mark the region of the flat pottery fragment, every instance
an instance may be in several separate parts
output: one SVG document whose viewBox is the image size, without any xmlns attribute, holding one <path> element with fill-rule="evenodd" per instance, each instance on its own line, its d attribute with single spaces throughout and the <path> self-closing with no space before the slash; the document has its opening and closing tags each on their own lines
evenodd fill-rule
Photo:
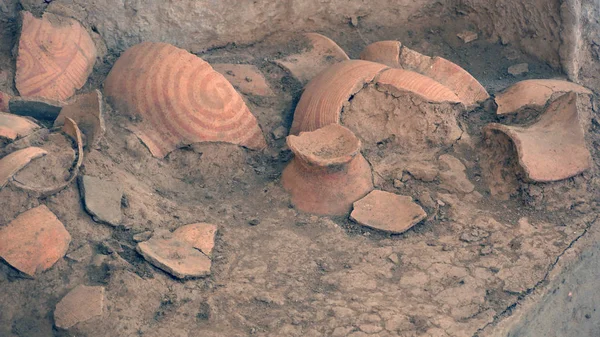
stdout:
<svg viewBox="0 0 600 337">
<path fill-rule="evenodd" d="M 97 146 L 98 142 L 103 136 L 105 132 L 105 127 L 103 115 L 102 96 L 99 90 L 95 90 L 89 93 L 76 96 L 63 107 L 60 113 L 54 122 L 55 127 L 64 125 L 65 121 L 65 117 L 69 117 L 75 122 L 86 137 L 88 150 Z"/>
<path fill-rule="evenodd" d="M 274 61 L 287 70 L 300 82 L 304 85 L 324 70 L 336 63 L 349 60 L 347 54 L 332 40 L 320 34 L 314 33 L 307 33 L 302 35 L 308 40 L 310 49 L 301 53 L 288 56 L 280 60 Z"/>
<path fill-rule="evenodd" d="M 561 80 L 543 79 L 534 79 L 521 81 L 511 86 L 495 97 L 495 100 L 498 107 L 496 114 L 501 115 L 515 113 L 524 108 L 529 108 L 540 109 L 544 107 L 554 94 L 569 92 L 573 92 L 591 95 L 592 93 L 589 89 L 571 82 Z"/>
<path fill-rule="evenodd" d="M 24 149 L 18 150 L 7 155 L 0 160 L 0 189 L 4 187 L 10 178 L 29 163 L 32 159 L 38 158 L 48 153 L 41 148 L 33 147 L 29 147 Z"/>
<path fill-rule="evenodd" d="M 298 136 L 288 136 L 287 143 L 295 156 L 290 164 L 284 170 L 281 178 L 283 186 L 291 195 L 292 204 L 300 210 L 305 212 L 326 215 L 344 215 L 349 213 L 353 202 L 361 198 L 373 189 L 371 168 L 360 152 L 361 141 L 348 129 L 338 124 L 332 124 L 312 132 L 303 132 Z"/>
<path fill-rule="evenodd" d="M 313 131 L 330 124 L 337 124 L 340 120 L 340 113 L 344 104 L 349 100 L 351 96 L 361 90 L 366 83 L 370 83 L 381 71 L 387 68 L 385 65 L 361 60 L 351 60 L 339 63 L 330 67 L 311 80 L 305 89 L 296 108 L 290 134 L 296 135 L 303 131 Z"/>
<path fill-rule="evenodd" d="M 0 256 L 8 263 L 15 268 L 32 277 L 37 273 L 47 270 L 66 254 L 71 240 L 71 237 L 63 225 L 57 218 L 45 205 L 42 205 L 24 212 L 18 216 L 6 226 L 0 229 Z"/>
<path fill-rule="evenodd" d="M 113 226 L 117 226 L 121 223 L 122 217 L 121 206 L 121 202 L 123 195 L 123 186 L 117 182 L 109 181 L 86 175 L 80 177 L 79 185 L 85 208 L 88 213 L 92 216 L 95 221 L 109 224 Z"/>
<path fill-rule="evenodd" d="M 213 69 L 221 74 L 236 88 L 242 93 L 247 94 L 261 96 L 273 96 L 275 95 L 269 86 L 264 76 L 256 66 L 248 64 L 212 64 Z"/>
<path fill-rule="evenodd" d="M 173 238 L 174 238 L 187 243 L 194 248 L 199 250 L 210 257 L 215 244 L 215 237 L 217 230 L 217 226 L 206 223 L 197 223 L 183 226 L 176 229 L 173 233 Z"/>
<path fill-rule="evenodd" d="M 21 96 L 30 97 L 40 97 L 55 100 L 66 100 L 84 85 L 93 69 L 97 54 L 96 48 L 92 39 L 84 27 L 75 20 L 50 13 L 45 13 L 42 18 L 38 19 L 28 12 L 22 12 L 22 28 L 18 46 L 17 69 L 15 83 Z"/>
<path fill-rule="evenodd" d="M 496 130 L 505 134 L 511 139 L 515 146 L 518 156 L 519 165 L 523 168 L 526 180 L 541 182 L 548 182 L 557 181 L 569 178 L 588 170 L 591 166 L 592 160 L 591 155 L 586 145 L 584 132 L 579 120 L 580 116 L 577 105 L 577 94 L 572 92 L 557 99 L 549 106 L 536 123 L 526 127 L 518 126 L 510 126 L 494 123 L 484 126 L 484 133 L 489 136 L 492 130 Z"/>
<path fill-rule="evenodd" d="M 8 112 L 9 110 L 9 102 L 11 98 L 11 96 L 4 92 L 0 91 L 0 112 Z"/>
<path fill-rule="evenodd" d="M 11 140 L 13 140 L 19 137 L 24 137 L 30 134 L 39 128 L 37 124 L 28 119 L 12 114 L 0 112 L 0 138 L 5 138 Z"/>
<path fill-rule="evenodd" d="M 88 320 L 94 317 L 102 315 L 104 302 L 104 287 L 98 286 L 87 286 L 79 285 L 62 298 L 60 302 L 56 306 L 54 313 L 55 326 L 62 329 L 67 329 L 77 324 Z"/>
<path fill-rule="evenodd" d="M 42 98 L 13 97 L 9 102 L 9 112 L 16 115 L 32 117 L 39 120 L 48 120 L 52 121 L 57 118 L 65 102 L 56 101 Z"/>
<path fill-rule="evenodd" d="M 360 59 L 363 60 L 379 63 L 395 68 L 402 68 L 402 65 L 400 63 L 400 55 L 402 44 L 398 41 L 389 40 L 391 41 L 380 41 L 373 43 L 369 45 L 364 48 L 360 55 Z"/>
<path fill-rule="evenodd" d="M 364 226 L 383 231 L 395 234 L 403 233 L 421 221 L 426 218 L 427 214 L 418 204 L 414 203 L 410 196 L 404 196 L 378 190 L 374 190 L 365 197 L 354 203 L 354 208 L 351 214 L 351 219 Z"/>
<path fill-rule="evenodd" d="M 146 242 L 142 242 L 137 245 L 137 250 L 144 258 L 157 267 L 180 279 L 191 277 L 202 277 L 210 274 L 211 260 L 204 254 L 186 242 L 175 238 L 166 238 L 154 237 Z"/>
<path fill-rule="evenodd" d="M 396 94 L 399 92 L 407 91 L 418 95 L 423 99 L 430 102 L 446 102 L 459 103 L 460 99 L 453 91 L 431 78 L 412 71 L 401 69 L 392 68 L 384 71 L 377 77 L 376 82 L 377 86 L 392 94 Z"/>
<path fill-rule="evenodd" d="M 252 149 L 262 149 L 266 147 L 266 142 L 256 119 L 248 109 L 242 98 L 225 78 L 199 57 L 168 44 L 144 42 L 128 49 L 117 61 L 105 81 L 105 92 L 115 108 L 122 113 L 128 113 L 140 119 L 136 124 L 128 126 L 144 143 L 155 157 L 162 158 L 178 147 L 199 142 L 225 142 L 239 145 Z"/>
</svg>

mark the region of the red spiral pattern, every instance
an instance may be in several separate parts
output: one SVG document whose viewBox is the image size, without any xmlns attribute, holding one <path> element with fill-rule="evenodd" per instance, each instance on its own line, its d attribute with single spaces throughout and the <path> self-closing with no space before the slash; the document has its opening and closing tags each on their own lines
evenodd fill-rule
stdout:
<svg viewBox="0 0 600 337">
<path fill-rule="evenodd" d="M 256 119 L 249 110 L 241 97 L 227 80 L 202 59 L 186 51 L 168 44 L 145 42 L 128 49 L 118 60 L 105 81 L 105 92 L 117 107 L 126 109 L 128 112 L 141 117 L 141 122 L 129 127 L 147 146 L 154 156 L 161 158 L 180 146 L 200 142 L 224 142 L 236 144 L 253 149 L 260 149 L 266 147 L 266 142 Z"/>
</svg>

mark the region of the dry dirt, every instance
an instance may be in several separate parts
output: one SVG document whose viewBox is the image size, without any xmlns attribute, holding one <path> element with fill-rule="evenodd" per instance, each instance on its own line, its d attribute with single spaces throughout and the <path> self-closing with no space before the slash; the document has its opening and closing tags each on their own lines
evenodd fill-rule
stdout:
<svg viewBox="0 0 600 337">
<path fill-rule="evenodd" d="M 162 160 L 153 158 L 145 146 L 123 126 L 130 122 L 127 116 L 105 104 L 106 134 L 98 149 L 86 154 L 81 171 L 85 174 L 118 182 L 124 187 L 123 226 L 116 228 L 94 222 L 84 210 L 76 184 L 51 197 L 41 199 L 10 186 L 0 190 L 0 226 L 4 226 L 22 212 L 43 203 L 55 213 L 73 237 L 68 254 L 89 247 L 81 262 L 65 258 L 35 279 L 26 279 L 4 262 L 0 263 L 0 336 L 23 337 L 78 336 L 476 336 L 509 314 L 514 305 L 544 283 L 557 261 L 597 220 L 598 168 L 560 183 L 528 184 L 516 179 L 509 161 L 490 166 L 492 146 L 482 140 L 481 127 L 497 119 L 491 111 L 482 107 L 469 111 L 452 111 L 457 117 L 460 135 L 439 141 L 433 146 L 395 146 L 393 141 L 365 139 L 364 154 L 374 168 L 376 188 L 411 196 L 426 210 L 429 218 L 402 235 L 388 235 L 362 227 L 344 217 L 319 217 L 301 213 L 292 208 L 278 178 L 291 157 L 283 139 L 274 139 L 270 132 L 282 125 L 288 129 L 302 87 L 271 61 L 298 50 L 297 44 L 288 45 L 291 36 L 281 35 L 245 47 L 232 45 L 198 54 L 210 63 L 238 62 L 254 64 L 262 70 L 277 96 L 271 97 L 244 96 L 251 110 L 258 118 L 270 148 L 261 154 L 226 144 L 196 144 L 173 152 Z M 465 45 L 454 35 L 464 28 L 445 23 L 417 30 L 380 30 L 375 24 L 360 31 L 353 27 L 324 33 L 335 39 L 353 59 L 368 42 L 395 38 L 421 53 L 444 56 L 469 70 L 491 94 L 524 78 L 551 78 L 557 75 L 550 66 L 527 56 L 512 47 L 480 40 Z M 161 229 L 171 230 L 196 221 L 219 225 L 211 277 L 180 281 L 150 265 L 135 250 L 134 234 Z M 60 299 L 77 285 L 106 286 L 105 314 L 65 331 L 54 328 L 53 311 Z M 60 177 L 56 167 L 69 168 L 74 152 L 59 151 L 65 137 L 42 130 L 10 146 L 10 151 L 30 145 L 42 145 L 53 153 L 22 171 L 17 178 L 28 181 L 41 176 Z M 500 164 L 516 189 L 504 200 L 490 196 L 488 168 Z M 0 89 L 13 93 L 14 60 L 4 46 L 1 54 Z M 117 55 L 110 52 L 81 92 L 100 87 Z M 596 164 L 600 158 L 599 122 L 594 118 L 587 133 Z M 506 72 L 509 65 L 528 62 L 530 71 L 525 77 L 514 78 Z M 445 153 L 455 157 L 465 166 L 466 172 L 457 171 L 437 158 Z M 387 98 L 376 104 L 397 105 L 402 98 Z M 356 95 L 356 106 L 368 96 Z M 509 143 L 499 155 L 513 151 Z M 506 187 L 493 178 L 500 189 Z"/>
</svg>

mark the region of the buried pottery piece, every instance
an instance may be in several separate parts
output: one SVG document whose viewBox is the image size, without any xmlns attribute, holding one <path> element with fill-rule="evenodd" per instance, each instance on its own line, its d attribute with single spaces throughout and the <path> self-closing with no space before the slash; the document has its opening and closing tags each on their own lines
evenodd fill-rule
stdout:
<svg viewBox="0 0 600 337">
<path fill-rule="evenodd" d="M 577 103 L 577 94 L 572 92 L 563 96 L 552 102 L 536 123 L 529 126 L 510 126 L 494 123 L 485 126 L 484 133 L 489 137 L 494 130 L 506 134 L 514 144 L 517 152 L 519 165 L 523 168 L 526 180 L 540 182 L 548 182 L 557 181 L 569 178 L 588 170 L 592 164 L 591 154 L 586 145 L 585 136 L 581 123 Z"/>
<path fill-rule="evenodd" d="M 252 149 L 262 149 L 266 147 L 266 142 L 256 119 L 249 110 L 242 98 L 225 78 L 199 57 L 169 44 L 145 42 L 132 47 L 122 54 L 113 67 L 105 82 L 105 92 L 117 111 L 130 114 L 140 120 L 136 123 L 128 126 L 144 143 L 155 157 L 162 158 L 175 149 L 182 146 L 200 142 L 225 142 L 239 145 Z"/>
<path fill-rule="evenodd" d="M 24 212 L 18 216 L 6 226 L 0 230 L 0 256 L 9 264 L 20 271 L 32 277 L 37 273 L 48 269 L 66 254 L 71 240 L 71 236 L 60 221 L 56 217 L 45 205 L 42 205 Z"/>
<path fill-rule="evenodd" d="M 288 56 L 280 60 L 274 61 L 287 70 L 300 82 L 304 85 L 325 69 L 336 63 L 349 60 L 347 54 L 332 40 L 320 34 L 314 33 L 307 33 L 303 36 L 308 40 L 310 49 L 304 52 L 297 54 Z"/>
<path fill-rule="evenodd" d="M 9 102 L 11 98 L 12 97 L 8 94 L 4 92 L 0 91 L 0 112 L 8 112 L 9 110 Z"/>
<path fill-rule="evenodd" d="M 0 139 L 5 138 L 9 140 L 14 140 L 19 137 L 24 137 L 30 134 L 39 128 L 37 124 L 26 118 L 11 114 L 0 112 Z"/>
<path fill-rule="evenodd" d="M 23 168 L 32 160 L 47 154 L 47 151 L 37 147 L 29 147 L 11 153 L 0 159 L 0 189 L 20 170 Z"/>
<path fill-rule="evenodd" d="M 378 190 L 374 190 L 366 196 L 354 203 L 354 209 L 351 214 L 351 219 L 364 226 L 395 234 L 403 233 L 421 221 L 426 218 L 427 214 L 418 204 L 414 203 L 410 196 L 404 196 Z"/>
<path fill-rule="evenodd" d="M 456 94 L 447 87 L 428 77 L 412 71 L 402 69 L 392 68 L 383 71 L 376 79 L 376 85 L 382 88 L 393 95 L 399 92 L 407 91 L 415 94 L 419 96 L 424 100 L 430 102 L 444 102 L 459 103 L 460 100 Z"/>
<path fill-rule="evenodd" d="M 213 69 L 221 74 L 237 89 L 243 94 L 247 94 L 261 96 L 273 96 L 275 95 L 269 86 L 264 76 L 256 66 L 249 64 L 212 64 Z"/>
<path fill-rule="evenodd" d="M 76 96 L 63 107 L 58 116 L 54 122 L 55 127 L 64 125 L 66 117 L 71 118 L 78 126 L 86 137 L 86 145 L 88 150 L 97 146 L 105 131 L 105 127 L 103 115 L 102 99 L 102 95 L 98 89 L 91 92 Z"/>
<path fill-rule="evenodd" d="M 137 244 L 137 250 L 144 258 L 157 267 L 165 271 L 178 278 L 183 279 L 189 277 L 201 277 L 210 275 L 211 261 L 207 256 L 187 242 L 173 237 L 169 238 L 154 237 L 147 241 Z"/>
<path fill-rule="evenodd" d="M 117 226 L 121 223 L 122 217 L 121 206 L 121 202 L 123 194 L 123 186 L 117 182 L 109 181 L 86 175 L 83 175 L 79 180 L 79 186 L 81 195 L 83 199 L 85 208 L 88 213 L 92 215 L 93 219 L 98 222 L 105 223 L 113 226 Z"/>
<path fill-rule="evenodd" d="M 91 319 L 97 316 L 101 316 L 103 312 L 104 300 L 104 287 L 98 286 L 87 286 L 79 285 L 62 298 L 60 302 L 56 306 L 54 313 L 55 326 L 62 329 L 67 329 L 77 324 Z"/>
<path fill-rule="evenodd" d="M 591 95 L 592 93 L 589 89 L 574 83 L 562 80 L 542 79 L 534 79 L 521 81 L 509 87 L 495 97 L 495 101 L 498 107 L 496 114 L 501 115 L 515 113 L 524 108 L 529 108 L 540 109 L 544 107 L 553 95 L 560 93 L 573 92 Z"/>
<path fill-rule="evenodd" d="M 35 18 L 30 12 L 22 12 L 22 29 L 18 45 L 17 68 L 15 81 L 17 89 L 22 97 L 40 97 L 55 100 L 66 100 L 84 85 L 93 69 L 97 54 L 96 48 L 92 39 L 84 27 L 75 20 L 50 13 L 45 13 L 42 18 Z"/>
<path fill-rule="evenodd" d="M 64 104 L 64 102 L 40 98 L 14 97 L 9 102 L 9 112 L 21 116 L 28 116 L 40 120 L 48 120 L 52 121 L 57 118 Z"/>
<path fill-rule="evenodd" d="M 361 142 L 350 130 L 337 124 L 332 124 L 312 132 L 304 132 L 297 136 L 288 136 L 287 141 L 288 145 L 295 155 L 292 161 L 284 170 L 281 178 L 284 187 L 291 195 L 291 200 L 295 207 L 304 212 L 326 215 L 344 215 L 349 213 L 353 202 L 361 198 L 373 189 L 371 169 L 368 163 L 360 153 Z"/>
</svg>

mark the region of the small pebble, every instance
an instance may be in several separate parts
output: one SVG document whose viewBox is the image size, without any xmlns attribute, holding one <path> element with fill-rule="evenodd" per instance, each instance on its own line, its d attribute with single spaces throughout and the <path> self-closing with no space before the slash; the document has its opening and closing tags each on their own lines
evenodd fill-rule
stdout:
<svg viewBox="0 0 600 337">
<path fill-rule="evenodd" d="M 528 65 L 527 63 L 521 63 L 509 67 L 508 69 L 508 73 L 514 76 L 524 75 L 525 74 L 529 72 Z"/>
<path fill-rule="evenodd" d="M 248 223 L 250 224 L 248 225 L 255 226 L 256 226 L 260 224 L 260 220 L 258 219 L 251 219 Z"/>
</svg>

